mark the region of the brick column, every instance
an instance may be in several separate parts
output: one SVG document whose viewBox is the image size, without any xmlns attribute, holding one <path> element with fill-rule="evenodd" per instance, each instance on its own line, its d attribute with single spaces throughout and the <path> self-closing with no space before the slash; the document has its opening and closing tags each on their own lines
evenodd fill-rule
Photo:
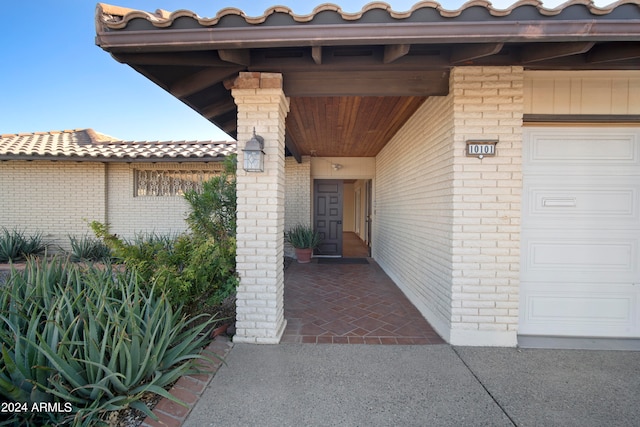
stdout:
<svg viewBox="0 0 640 427">
<path fill-rule="evenodd" d="M 236 260 L 240 283 L 237 293 L 237 309 L 235 342 L 274 344 L 279 342 L 285 327 L 283 294 L 284 288 L 283 254 L 285 183 L 284 159 L 285 119 L 289 109 L 289 102 L 282 89 L 282 76 L 278 74 L 241 72 L 232 87 L 232 95 L 238 107 L 238 114 L 237 233 L 237 249 Z M 265 163 L 263 172 L 244 172 L 243 167 L 243 148 L 253 134 L 254 128 L 256 133 L 264 138 Z"/>
<path fill-rule="evenodd" d="M 451 77 L 451 92 L 454 104 L 454 160 L 452 264 L 453 272 L 451 333 L 450 342 L 455 345 L 484 345 L 515 346 L 517 342 L 520 252 L 520 232 L 522 169 L 523 67 L 460 67 L 453 69 Z M 480 159 L 465 156 L 466 141 L 472 139 L 498 139 L 497 156 Z"/>
</svg>

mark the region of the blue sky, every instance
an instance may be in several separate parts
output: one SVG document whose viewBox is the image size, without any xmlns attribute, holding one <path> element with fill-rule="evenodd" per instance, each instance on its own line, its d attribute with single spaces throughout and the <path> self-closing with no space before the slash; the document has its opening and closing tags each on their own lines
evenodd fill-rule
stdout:
<svg viewBox="0 0 640 427">
<path fill-rule="evenodd" d="M 88 128 L 125 140 L 228 140 L 229 137 L 184 104 L 127 66 L 119 63 L 94 44 L 95 33 L 94 18 L 96 2 L 88 0 L 68 0 L 8 1 L 4 0 L 0 9 L 0 53 L 2 60 L 0 71 L 0 133 L 42 132 L 56 130 Z M 263 0 L 112 0 L 107 3 L 143 10 L 153 11 L 159 8 L 171 11 L 186 9 L 194 11 L 204 17 L 213 16 L 224 7 L 237 7 L 252 16 L 259 16 L 269 7 L 276 4 L 288 5 L 297 14 L 309 14 L 314 7 L 324 2 Z M 358 12 L 369 1 L 365 0 L 334 0 L 347 12 Z M 387 0 L 394 10 L 406 11 L 419 0 Z M 460 0 L 442 0 L 441 4 L 448 9 L 458 9 L 464 2 Z M 505 8 L 514 2 L 507 0 L 497 0 L 492 3 L 498 8 Z M 547 8 L 562 4 L 560 0 L 545 1 Z"/>
</svg>

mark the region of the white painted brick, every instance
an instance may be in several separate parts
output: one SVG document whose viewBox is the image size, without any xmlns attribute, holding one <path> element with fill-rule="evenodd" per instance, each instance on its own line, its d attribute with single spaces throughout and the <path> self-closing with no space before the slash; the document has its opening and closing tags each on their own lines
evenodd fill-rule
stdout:
<svg viewBox="0 0 640 427">
<path fill-rule="evenodd" d="M 467 308 L 491 308 L 495 307 L 494 301 L 486 300 L 477 300 L 471 299 L 474 294 L 465 294 L 466 299 L 462 301 L 462 307 Z"/>
<path fill-rule="evenodd" d="M 265 315 L 265 318 L 269 321 L 274 321 L 277 317 L 277 308 L 275 307 L 269 307 L 267 304 L 268 301 L 264 300 L 265 306 L 263 307 L 259 307 L 256 312 Z"/>
<path fill-rule="evenodd" d="M 522 80 L 522 70 L 507 68 L 507 72 L 513 70 L 518 76 L 506 79 L 500 77 L 506 70 L 501 67 L 475 67 L 453 70 L 469 78 L 483 79 L 482 88 L 475 92 L 467 91 L 463 93 L 475 96 L 482 96 L 482 103 L 478 104 L 477 99 L 459 100 L 465 106 L 464 113 L 472 109 L 478 112 L 484 108 L 482 115 L 487 119 L 481 132 L 499 137 L 498 153 L 496 158 L 487 158 L 487 162 L 469 158 L 461 158 L 462 174 L 481 171 L 481 179 L 477 182 L 483 186 L 481 196 L 465 196 L 456 204 L 463 213 L 463 218 L 479 218 L 482 226 L 464 225 L 464 232 L 476 231 L 481 233 L 480 241 L 462 241 L 462 247 L 479 247 L 484 258 L 476 272 L 469 270 L 469 262 L 478 262 L 478 258 L 465 255 L 455 264 L 455 268 L 462 268 L 465 276 L 477 277 L 484 283 L 491 279 L 491 285 L 462 287 L 463 293 L 454 296 L 462 299 L 462 307 L 486 306 L 479 313 L 503 316 L 517 322 L 517 317 L 511 318 L 508 310 L 494 306 L 499 301 L 508 300 L 514 292 L 517 300 L 517 288 L 507 286 L 495 288 L 495 280 L 518 280 L 514 275 L 519 270 L 519 257 L 510 256 L 498 243 L 503 245 L 505 240 L 510 242 L 509 247 L 519 247 L 519 227 L 513 226 L 512 217 L 519 217 L 521 177 L 521 119 L 522 115 L 521 84 L 511 84 Z M 476 324 L 483 330 L 505 329 L 503 325 L 495 326 L 495 319 L 488 318 L 483 321 L 473 317 L 463 317 L 461 321 Z M 464 135 L 463 140 L 478 132 L 479 121 L 474 118 L 455 130 Z M 467 202 L 481 202 L 481 209 L 471 209 Z M 470 235 L 456 232 L 455 237 L 463 239 Z M 497 93 L 485 89 L 498 89 Z M 502 194 L 516 195 L 506 198 Z M 481 298 L 479 305 L 475 298 Z M 494 119 L 501 119 L 497 124 Z"/>
<path fill-rule="evenodd" d="M 457 322 L 453 323 L 452 322 L 451 329 L 454 330 L 460 330 L 473 331 L 477 331 L 479 328 L 477 323 L 464 323 L 460 321 Z"/>
<path fill-rule="evenodd" d="M 244 318 L 248 320 L 247 316 L 249 316 L 257 312 L 256 307 L 251 307 L 243 306 L 241 307 L 237 307 L 236 309 L 236 313 L 238 316 L 239 314 L 241 318 Z"/>
<path fill-rule="evenodd" d="M 22 189 L 21 199 L 11 203 L 12 192 L 3 192 L 4 202 L 0 212 L 0 220 L 3 225 L 11 227 L 13 218 L 18 218 L 22 228 L 32 229 L 31 222 L 37 223 L 37 228 L 44 228 L 65 249 L 69 248 L 67 234 L 81 236 L 90 233 L 87 221 L 96 220 L 109 223 L 112 232 L 126 238 L 133 238 L 136 234 L 152 231 L 161 234 L 175 234 L 186 230 L 185 217 L 189 207 L 183 197 L 134 197 L 134 168 L 159 169 L 208 169 L 215 170 L 214 165 L 169 163 L 150 165 L 142 165 L 63 162 L 5 162 L 0 167 L 0 184 L 16 173 L 22 174 L 21 180 L 25 185 Z M 24 204 L 29 200 L 38 200 L 46 209 L 33 209 L 32 203 Z M 33 179 L 37 180 L 35 184 L 28 183 Z M 6 210 L 9 205 L 14 212 Z"/>
<path fill-rule="evenodd" d="M 260 329 L 264 329 L 266 333 L 266 331 L 271 330 L 277 328 L 277 326 L 276 322 L 266 321 L 262 321 L 260 322 L 256 322 L 256 328 Z"/>
<path fill-rule="evenodd" d="M 376 158 L 376 236 L 384 250 L 377 251 L 374 243 L 374 256 L 409 295 L 413 295 L 415 305 L 428 307 L 432 322 L 451 329 L 486 330 L 505 330 L 506 325 L 495 326 L 495 316 L 464 316 L 465 310 L 491 309 L 491 314 L 508 317 L 514 314 L 495 304 L 506 299 L 511 304 L 517 304 L 519 256 L 510 252 L 519 248 L 519 230 L 521 170 L 522 67 L 463 67 L 452 70 L 450 96 L 442 98 L 431 97 Z M 499 138 L 498 155 L 494 158 L 477 159 L 464 157 L 465 140 Z M 421 212 L 419 223 L 414 216 L 402 217 L 403 213 Z M 412 209 L 402 210 L 408 200 Z M 420 255 L 426 253 L 431 255 L 426 259 Z"/>
<path fill-rule="evenodd" d="M 514 315 L 514 308 L 517 311 L 519 304 L 517 301 L 497 301 L 496 304 L 496 308 L 503 308 L 510 309 L 509 312 L 510 315 Z"/>
<path fill-rule="evenodd" d="M 503 324 L 495 323 L 481 323 L 478 325 L 478 329 L 484 331 L 504 331 L 508 330 L 507 325 Z"/>
<path fill-rule="evenodd" d="M 491 308 L 480 308 L 479 311 L 479 315 L 488 316 L 508 316 L 509 312 L 507 309 Z"/>
<path fill-rule="evenodd" d="M 461 322 L 466 323 L 471 323 L 477 325 L 484 323 L 487 324 L 491 324 L 495 323 L 495 317 L 491 316 L 482 316 L 479 315 L 475 316 L 462 316 Z"/>
<path fill-rule="evenodd" d="M 479 309 L 477 308 L 453 308 L 452 311 L 452 315 L 461 316 L 474 315 L 478 315 L 479 313 Z"/>
<path fill-rule="evenodd" d="M 254 128 L 265 140 L 265 172 L 252 174 L 239 171 L 237 179 L 239 188 L 238 211 L 244 213 L 243 218 L 248 222 L 238 223 L 238 247 L 244 248 L 243 258 L 238 257 L 237 269 L 241 280 L 241 285 L 248 293 L 238 293 L 238 300 L 247 299 L 246 304 L 258 309 L 257 313 L 237 315 L 240 320 L 255 320 L 254 324 L 237 332 L 237 339 L 242 342 L 255 342 L 274 343 L 278 340 L 276 336 L 284 321 L 282 314 L 283 310 L 282 292 L 283 284 L 282 262 L 274 262 L 281 257 L 283 252 L 284 206 L 285 193 L 284 162 L 284 126 L 288 105 L 281 88 L 255 88 L 248 92 L 234 88 L 231 93 L 243 114 L 238 114 L 238 140 L 242 141 L 250 139 Z M 281 78 L 278 74 L 270 74 L 240 73 L 239 79 L 248 78 L 254 80 Z M 242 163 L 242 153 L 240 149 L 238 161 Z"/>
</svg>

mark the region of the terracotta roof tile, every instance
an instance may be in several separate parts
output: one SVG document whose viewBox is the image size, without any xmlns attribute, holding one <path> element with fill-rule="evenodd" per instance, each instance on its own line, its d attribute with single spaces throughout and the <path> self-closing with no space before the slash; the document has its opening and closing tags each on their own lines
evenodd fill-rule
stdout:
<svg viewBox="0 0 640 427">
<path fill-rule="evenodd" d="M 39 158 L 54 158 L 77 160 L 110 161 L 118 160 L 127 161 L 157 161 L 161 160 L 192 161 L 209 161 L 236 153 L 236 143 L 205 141 L 123 141 L 105 134 L 99 133 L 91 129 L 78 129 L 59 131 L 0 135 L 0 159 L 26 159 L 35 160 Z"/>
<path fill-rule="evenodd" d="M 225 8 L 219 11 L 215 17 L 208 18 L 200 17 L 194 12 L 187 10 L 179 10 L 172 12 L 159 9 L 154 13 L 130 9 L 99 3 L 97 16 L 103 25 L 112 30 L 126 28 L 129 22 L 137 18 L 145 19 L 157 28 L 169 28 L 178 18 L 190 18 L 196 21 L 199 25 L 208 27 L 217 25 L 224 17 L 235 16 L 242 18 L 248 24 L 256 25 L 264 23 L 270 16 L 277 13 L 289 15 L 295 23 L 308 23 L 312 21 L 320 14 L 324 12 L 332 12 L 338 14 L 345 21 L 358 21 L 368 12 L 375 10 L 382 10 L 387 12 L 391 18 L 399 20 L 411 18 L 416 12 L 425 9 L 432 9 L 436 11 L 444 18 L 456 18 L 469 9 L 477 7 L 485 8 L 492 17 L 505 17 L 510 15 L 517 9 L 521 7 L 534 7 L 540 16 L 555 16 L 574 6 L 580 5 L 588 9 L 592 15 L 608 15 L 618 7 L 627 4 L 640 6 L 640 0 L 620 0 L 603 7 L 596 6 L 592 0 L 571 0 L 564 3 L 555 8 L 546 8 L 540 0 L 519 0 L 506 9 L 495 9 L 488 0 L 470 0 L 456 10 L 449 10 L 442 7 L 437 1 L 422 1 L 417 3 L 408 11 L 402 12 L 394 11 L 390 5 L 384 2 L 372 2 L 365 5 L 360 12 L 351 13 L 343 11 L 340 6 L 330 3 L 320 4 L 310 14 L 302 15 L 295 14 L 292 9 L 285 6 L 274 6 L 267 9 L 262 15 L 254 17 L 248 16 L 241 10 L 233 7 Z"/>
</svg>

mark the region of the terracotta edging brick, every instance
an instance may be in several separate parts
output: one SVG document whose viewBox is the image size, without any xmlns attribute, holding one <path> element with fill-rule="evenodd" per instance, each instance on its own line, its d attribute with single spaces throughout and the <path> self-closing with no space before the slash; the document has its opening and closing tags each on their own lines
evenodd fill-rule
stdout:
<svg viewBox="0 0 640 427">
<path fill-rule="evenodd" d="M 158 422 L 150 417 L 145 418 L 140 427 L 180 427 L 187 417 L 215 375 L 222 364 L 222 360 L 218 359 L 215 355 L 223 359 L 226 357 L 234 344 L 227 338 L 218 335 L 206 348 L 202 350 L 201 354 L 210 357 L 215 362 L 201 361 L 198 362 L 198 366 L 209 371 L 208 373 L 187 375 L 180 378 L 169 391 L 173 396 L 187 403 L 188 407 L 180 405 L 166 398 L 162 398 L 157 404 L 151 412 L 158 418 Z"/>
</svg>

